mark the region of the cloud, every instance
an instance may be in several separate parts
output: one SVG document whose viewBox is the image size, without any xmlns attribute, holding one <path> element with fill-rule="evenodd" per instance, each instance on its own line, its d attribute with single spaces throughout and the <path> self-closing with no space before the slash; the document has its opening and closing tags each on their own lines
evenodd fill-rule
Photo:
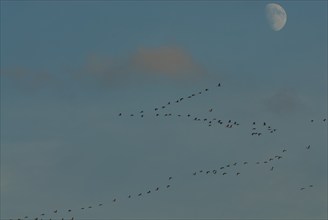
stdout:
<svg viewBox="0 0 328 220">
<path fill-rule="evenodd" d="M 147 75 L 161 75 L 178 78 L 179 77 L 185 77 L 201 75 L 206 72 L 193 58 L 190 54 L 181 48 L 172 46 L 168 47 L 148 48 L 142 47 L 133 52 L 124 59 L 120 58 L 107 57 L 94 54 L 87 57 L 86 64 L 80 72 L 85 73 L 81 75 L 95 78 L 104 82 L 116 81 L 119 78 L 123 78 L 130 75 L 140 74 Z"/>
<path fill-rule="evenodd" d="M 132 56 L 131 63 L 132 66 L 142 71 L 149 73 L 174 75 L 178 75 L 195 74 L 203 72 L 202 68 L 194 60 L 191 55 L 181 48 L 175 47 L 162 47 L 158 48 L 142 48 L 138 49 L 136 53 Z"/>
<path fill-rule="evenodd" d="M 265 99 L 264 99 L 263 103 L 266 109 L 272 113 L 280 115 L 285 115 L 290 114 L 288 115 L 298 112 L 303 111 L 305 107 L 305 104 L 301 97 L 296 92 L 289 90 L 282 90 L 275 93 L 269 97 Z"/>
<path fill-rule="evenodd" d="M 26 68 L 16 67 L 18 68 L 14 68 L 7 70 L 1 70 L 1 76 L 3 76 L 9 79 L 10 80 L 21 89 L 31 91 L 35 91 L 48 86 L 56 81 L 54 77 L 47 71 L 37 70 L 31 70 Z"/>
</svg>

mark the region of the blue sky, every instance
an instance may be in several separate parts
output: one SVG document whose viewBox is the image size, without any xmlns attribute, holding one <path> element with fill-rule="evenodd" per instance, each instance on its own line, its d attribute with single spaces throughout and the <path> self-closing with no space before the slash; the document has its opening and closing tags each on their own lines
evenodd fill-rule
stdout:
<svg viewBox="0 0 328 220">
<path fill-rule="evenodd" d="M 75 217 L 79 219 L 146 218 L 327 218 L 327 124 L 322 121 L 327 115 L 327 1 L 277 1 L 287 12 L 287 24 L 281 31 L 273 31 L 266 21 L 265 12 L 266 1 L 174 1 L 141 2 L 95 1 L 1 1 L 1 218 L 36 217 L 45 212 L 48 217 Z M 214 169 L 232 161 L 249 161 L 249 166 L 239 166 L 241 176 L 203 175 L 191 176 L 198 169 Z M 186 117 L 187 113 L 201 117 L 238 121 L 241 126 L 231 129 L 195 122 Z M 154 108 L 205 89 L 209 88 L 208 92 L 167 108 L 162 113 L 172 113 L 174 117 L 155 117 Z M 277 129 L 276 133 L 255 137 L 250 135 L 253 120 L 260 124 L 266 122 Z M 274 172 L 269 171 L 271 165 L 256 166 L 255 162 L 279 153 L 284 148 L 289 148 L 282 161 L 274 161 Z M 130 200 L 126 198 L 129 193 L 145 192 L 158 185 L 165 186 L 172 175 L 171 188 Z M 104 206 L 81 212 L 81 206 L 95 205 L 101 202 Z M 298 188 L 311 184 L 315 187 L 302 191 Z M 57 216 L 51 211 L 71 209 L 75 212 L 61 211 Z M 140 118 L 138 112 L 144 109 L 144 118 Z M 112 197 L 118 197 L 118 202 L 112 205 Z M 223 85 L 216 88 L 218 81 Z M 121 111 L 124 117 L 117 117 Z M 304 149 L 310 144 L 311 150 Z M 185 115 L 178 119 L 177 114 Z"/>
</svg>

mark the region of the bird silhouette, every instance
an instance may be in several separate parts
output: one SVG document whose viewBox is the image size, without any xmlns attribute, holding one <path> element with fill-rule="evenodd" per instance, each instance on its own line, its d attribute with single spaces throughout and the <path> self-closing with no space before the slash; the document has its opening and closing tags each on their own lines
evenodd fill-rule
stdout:
<svg viewBox="0 0 328 220">
<path fill-rule="evenodd" d="M 131 195 L 129 195 L 128 198 L 131 198 Z"/>
<path fill-rule="evenodd" d="M 73 210 L 69 209 L 68 212 L 71 212 Z"/>
<path fill-rule="evenodd" d="M 99 203 L 101 204 L 98 204 L 98 206 L 102 206 L 104 204 Z"/>
<path fill-rule="evenodd" d="M 93 207 L 91 206 L 87 207 L 90 209 Z"/>
<path fill-rule="evenodd" d="M 228 173 L 225 172 L 223 173 L 222 174 L 222 175 L 226 175 Z"/>
<path fill-rule="evenodd" d="M 327 119 L 325 118 L 323 119 L 324 123 Z"/>
<path fill-rule="evenodd" d="M 209 112 L 212 112 L 213 111 L 212 107 L 210 110 L 209 108 Z"/>
<path fill-rule="evenodd" d="M 282 152 L 286 152 L 288 150 L 284 149 L 283 150 Z"/>
<path fill-rule="evenodd" d="M 122 113 L 119 113 L 119 116 L 122 116 Z"/>
<path fill-rule="evenodd" d="M 159 109 L 157 108 L 153 109 L 156 111 Z"/>
<path fill-rule="evenodd" d="M 212 171 L 214 175 L 215 174 L 217 173 L 217 170 L 214 170 Z"/>
<path fill-rule="evenodd" d="M 54 213 L 57 213 L 59 211 L 55 210 Z"/>
<path fill-rule="evenodd" d="M 147 194 L 150 194 L 151 193 L 150 189 L 148 192 L 147 190 Z"/>
<path fill-rule="evenodd" d="M 303 187 L 301 188 L 300 189 L 300 190 L 304 190 L 306 188 Z"/>
<path fill-rule="evenodd" d="M 224 169 L 224 167 L 220 167 L 220 169 Z"/>
<path fill-rule="evenodd" d="M 243 164 L 245 165 L 249 162 L 245 162 Z"/>
<path fill-rule="evenodd" d="M 219 87 L 222 85 L 219 83 L 218 86 Z"/>
<path fill-rule="evenodd" d="M 312 118 L 311 122 L 313 123 L 314 121 Z"/>
<path fill-rule="evenodd" d="M 306 148 L 306 149 L 310 149 L 310 145 L 309 144 Z"/>
<path fill-rule="evenodd" d="M 138 196 L 141 196 L 142 194 L 143 193 L 139 193 Z"/>
<path fill-rule="evenodd" d="M 171 180 L 173 177 L 171 176 L 167 179 Z"/>
<path fill-rule="evenodd" d="M 274 167 L 272 166 L 270 170 L 271 171 L 273 171 Z"/>
<path fill-rule="evenodd" d="M 210 172 L 211 171 L 206 171 L 206 174 L 209 174 Z"/>
<path fill-rule="evenodd" d="M 236 166 L 237 164 L 237 162 L 236 162 L 232 165 Z"/>
<path fill-rule="evenodd" d="M 240 175 L 239 171 L 238 173 L 237 171 L 236 175 Z"/>
<path fill-rule="evenodd" d="M 159 190 L 159 187 L 158 187 L 154 190 L 157 191 Z"/>
<path fill-rule="evenodd" d="M 114 197 L 113 202 L 116 202 L 116 198 L 115 199 Z"/>
<path fill-rule="evenodd" d="M 171 185 L 167 185 L 166 188 L 169 188 L 170 186 Z"/>
<path fill-rule="evenodd" d="M 196 172 L 194 172 L 193 175 L 196 175 Z"/>
<path fill-rule="evenodd" d="M 309 187 L 313 187 L 313 185 L 309 185 Z"/>
</svg>

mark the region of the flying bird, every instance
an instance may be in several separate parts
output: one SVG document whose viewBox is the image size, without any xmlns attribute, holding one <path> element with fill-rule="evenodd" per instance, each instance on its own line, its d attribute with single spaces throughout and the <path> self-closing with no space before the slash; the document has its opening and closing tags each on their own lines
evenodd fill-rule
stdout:
<svg viewBox="0 0 328 220">
<path fill-rule="evenodd" d="M 222 174 L 222 175 L 226 175 L 228 173 L 225 172 L 223 173 Z"/>
<path fill-rule="evenodd" d="M 158 187 L 154 190 L 157 191 L 159 190 L 159 187 Z"/>
<path fill-rule="evenodd" d="M 222 85 L 219 83 L 218 86 L 219 87 Z"/>
<path fill-rule="evenodd" d="M 131 198 L 131 195 L 129 195 L 128 198 Z"/>
<path fill-rule="evenodd" d="M 166 188 L 169 188 L 170 186 L 171 185 L 167 185 Z"/>
<path fill-rule="evenodd" d="M 212 107 L 210 110 L 209 108 L 209 112 L 212 112 L 213 111 Z"/>
<path fill-rule="evenodd" d="M 310 145 L 309 144 L 306 148 L 306 149 L 310 149 Z"/>
<path fill-rule="evenodd" d="M 303 187 L 301 188 L 300 189 L 300 190 L 304 190 L 306 188 Z"/>
<path fill-rule="evenodd" d="M 141 196 L 142 194 L 143 193 L 139 193 L 138 196 Z"/>
<path fill-rule="evenodd" d="M 196 175 L 196 172 L 194 172 L 193 175 Z"/>
<path fill-rule="evenodd" d="M 55 210 L 54 213 L 57 213 L 59 211 Z"/>
<path fill-rule="evenodd" d="M 206 174 L 209 174 L 210 172 L 211 171 L 206 171 Z"/>
<path fill-rule="evenodd" d="M 151 192 L 150 189 L 147 193 L 148 194 L 152 193 Z"/>
<path fill-rule="evenodd" d="M 73 210 L 69 209 L 68 212 L 71 212 Z"/>
<path fill-rule="evenodd" d="M 273 171 L 274 167 L 272 166 L 270 170 L 271 171 Z"/>
<path fill-rule="evenodd" d="M 119 116 L 122 116 L 122 113 L 119 113 Z"/>
<path fill-rule="evenodd" d="M 169 180 L 170 180 L 174 177 L 172 177 L 170 175 Z"/>
<path fill-rule="evenodd" d="M 116 198 L 115 199 L 114 197 L 113 202 L 116 202 Z"/>
<path fill-rule="evenodd" d="M 288 150 L 284 149 L 283 150 L 282 152 L 286 152 Z"/>
<path fill-rule="evenodd" d="M 212 171 L 214 175 L 215 174 L 217 173 L 217 170 L 214 170 Z"/>
<path fill-rule="evenodd" d="M 102 206 L 103 204 L 100 203 L 98 206 Z"/>
<path fill-rule="evenodd" d="M 309 187 L 313 187 L 313 185 L 309 185 Z"/>
<path fill-rule="evenodd" d="M 244 166 L 245 165 L 249 162 L 244 162 Z"/>
<path fill-rule="evenodd" d="M 236 175 L 240 175 L 239 171 L 238 173 L 237 171 Z"/>
</svg>

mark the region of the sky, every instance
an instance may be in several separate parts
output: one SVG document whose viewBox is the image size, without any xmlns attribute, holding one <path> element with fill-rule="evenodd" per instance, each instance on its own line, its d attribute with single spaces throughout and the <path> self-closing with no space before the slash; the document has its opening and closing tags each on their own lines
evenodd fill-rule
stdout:
<svg viewBox="0 0 328 220">
<path fill-rule="evenodd" d="M 1 204 L 0 219 L 34 218 L 45 212 L 44 218 L 107 219 L 164 219 L 171 218 L 202 219 L 206 218 L 225 219 L 327 219 L 327 121 L 323 121 L 327 116 L 327 1 L 320 1 L 115 1 L 1 1 Z M 279 3 L 287 12 L 287 24 L 279 31 L 272 30 L 266 18 L 265 7 L 268 3 Z M 253 126 L 261 135 L 251 135 Z M 277 131 L 270 133 L 267 129 L 268 125 Z M 233 128 L 225 128 L 230 119 Z M 203 121 L 194 121 L 195 116 Z M 220 119 L 224 125 L 216 123 Z"/>
</svg>

